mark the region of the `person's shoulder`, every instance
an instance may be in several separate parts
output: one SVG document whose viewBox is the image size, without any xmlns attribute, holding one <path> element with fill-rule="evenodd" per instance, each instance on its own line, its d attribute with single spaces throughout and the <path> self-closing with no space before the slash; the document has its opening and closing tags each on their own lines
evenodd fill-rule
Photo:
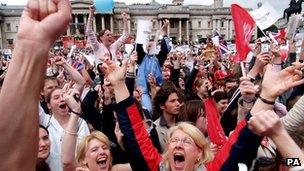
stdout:
<svg viewBox="0 0 304 171">
<path fill-rule="evenodd" d="M 159 125 L 160 121 L 160 117 L 154 121 L 155 126 L 156 125 Z"/>
<path fill-rule="evenodd" d="M 132 169 L 130 165 L 131 164 L 116 164 L 112 166 L 111 171 L 132 171 Z"/>
</svg>

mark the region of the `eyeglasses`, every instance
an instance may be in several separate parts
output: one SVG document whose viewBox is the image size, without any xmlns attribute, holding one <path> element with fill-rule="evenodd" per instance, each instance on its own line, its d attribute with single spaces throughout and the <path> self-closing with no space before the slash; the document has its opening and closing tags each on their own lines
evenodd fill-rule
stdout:
<svg viewBox="0 0 304 171">
<path fill-rule="evenodd" d="M 181 139 L 177 137 L 172 137 L 174 138 L 170 138 L 169 143 L 170 144 L 177 144 L 180 140 L 181 142 L 184 146 L 190 146 L 194 144 L 193 140 L 190 138 L 185 138 Z"/>
</svg>

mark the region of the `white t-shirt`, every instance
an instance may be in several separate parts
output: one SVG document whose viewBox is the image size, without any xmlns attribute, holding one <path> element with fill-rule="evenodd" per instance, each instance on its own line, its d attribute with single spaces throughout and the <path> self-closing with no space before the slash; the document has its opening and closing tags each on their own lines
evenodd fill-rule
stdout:
<svg viewBox="0 0 304 171">
<path fill-rule="evenodd" d="M 44 126 L 48 129 L 51 143 L 50 154 L 47 159 L 47 162 L 49 166 L 52 171 L 61 171 L 63 170 L 61 160 L 61 145 L 63 138 L 64 134 L 64 130 L 56 119 L 50 115 L 46 114 L 45 113 L 41 106 L 39 104 L 39 114 L 40 124 Z M 80 142 L 82 138 L 90 134 L 89 129 L 87 124 L 84 120 L 80 118 L 78 121 L 78 132 L 77 142 Z"/>
</svg>

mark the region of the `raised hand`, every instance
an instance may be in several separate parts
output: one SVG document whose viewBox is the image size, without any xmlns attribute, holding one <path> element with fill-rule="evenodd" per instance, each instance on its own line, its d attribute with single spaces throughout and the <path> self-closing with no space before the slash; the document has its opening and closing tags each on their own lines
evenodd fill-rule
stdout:
<svg viewBox="0 0 304 171">
<path fill-rule="evenodd" d="M 133 51 L 131 55 L 129 60 L 130 64 L 134 65 L 135 63 L 138 59 L 138 55 L 136 51 Z"/>
<path fill-rule="evenodd" d="M 264 111 L 266 110 L 263 110 L 253 115 L 248 122 L 249 128 L 258 135 L 272 137 L 270 136 L 274 136 L 276 133 L 280 133 L 280 131 L 284 130 L 284 129 L 280 120 L 276 113 L 274 111 L 270 110 Z"/>
<path fill-rule="evenodd" d="M 78 102 L 77 98 L 80 97 L 80 93 L 75 89 L 71 89 L 66 93 L 64 94 L 64 98 L 66 103 L 71 110 L 78 113 L 82 113 L 81 112 L 80 102 Z"/>
<path fill-rule="evenodd" d="M 163 29 L 164 29 L 168 27 L 170 23 L 168 19 L 165 19 L 163 22 L 162 30 Z"/>
<path fill-rule="evenodd" d="M 254 83 L 251 82 L 249 77 L 241 77 L 240 80 L 240 91 L 242 96 L 244 100 L 248 101 L 252 101 L 254 99 L 255 95 L 258 91 L 258 86 L 255 86 Z"/>
<path fill-rule="evenodd" d="M 104 60 L 104 61 L 101 67 L 105 75 L 110 82 L 112 86 L 115 86 L 117 84 L 122 83 L 124 84 L 126 72 L 127 66 L 127 61 L 123 61 L 121 68 L 116 62 L 109 60 Z"/>
<path fill-rule="evenodd" d="M 123 22 L 127 22 L 128 20 L 128 15 L 124 12 L 123 11 L 121 15 L 123 19 Z"/>
<path fill-rule="evenodd" d="M 65 59 L 61 56 L 55 56 L 54 59 L 54 64 L 60 66 L 64 65 L 66 63 Z"/>
<path fill-rule="evenodd" d="M 261 72 L 263 70 L 264 66 L 268 64 L 269 63 L 271 58 L 271 54 L 268 52 L 263 52 L 265 53 L 261 53 L 257 55 L 253 68 L 255 68 Z"/>
<path fill-rule="evenodd" d="M 94 5 L 90 5 L 89 8 L 89 10 L 90 14 L 94 14 L 95 13 L 95 9 L 96 10 Z"/>
<path fill-rule="evenodd" d="M 41 44 L 42 42 L 47 45 L 48 49 L 52 44 L 60 35 L 66 31 L 69 22 L 71 18 L 71 8 L 69 0 L 51 0 L 53 1 L 45 0 L 29 0 L 22 14 L 20 21 L 20 25 L 17 36 L 18 40 L 23 40 L 32 42 L 36 44 Z"/>
<path fill-rule="evenodd" d="M 148 76 L 148 82 L 151 87 L 156 87 L 157 86 L 156 82 L 156 78 L 155 77 L 151 72 Z"/>
<path fill-rule="evenodd" d="M 272 65 L 268 64 L 266 68 L 266 69 L 262 83 L 262 86 L 261 97 L 265 98 L 268 100 L 275 101 L 276 98 L 283 93 L 288 90 L 294 87 L 304 83 L 304 79 L 302 79 L 302 73 L 301 69 L 303 66 L 303 64 L 288 67 L 284 69 L 279 72 L 275 71 Z"/>
</svg>

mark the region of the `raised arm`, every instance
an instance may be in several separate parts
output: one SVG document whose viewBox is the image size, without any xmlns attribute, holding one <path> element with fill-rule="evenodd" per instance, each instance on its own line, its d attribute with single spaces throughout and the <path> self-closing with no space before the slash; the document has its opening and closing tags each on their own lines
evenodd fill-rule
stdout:
<svg viewBox="0 0 304 171">
<path fill-rule="evenodd" d="M 167 58 L 167 56 L 169 52 L 171 47 L 170 48 L 169 41 L 170 41 L 168 35 L 167 37 L 167 32 L 169 24 L 169 20 L 166 19 L 164 22 L 164 25 L 162 26 L 160 31 L 156 34 L 155 41 L 157 42 L 158 38 L 159 38 L 159 34 L 162 33 L 163 39 L 161 41 L 160 51 L 158 55 L 157 56 L 157 57 L 159 61 L 160 66 L 162 67 Z M 156 42 L 155 44 L 156 45 L 157 43 Z"/>
<path fill-rule="evenodd" d="M 143 124 L 141 116 L 139 115 L 139 111 L 132 98 L 126 86 L 124 81 L 124 77 L 126 70 L 126 63 L 123 63 L 122 67 L 115 66 L 112 61 L 107 61 L 107 64 L 104 64 L 104 68 L 105 74 L 108 78 L 112 85 L 114 89 L 115 97 L 117 104 L 116 110 L 121 130 L 124 136 L 124 141 L 125 149 L 129 151 L 129 154 L 132 154 L 131 158 L 137 161 L 137 165 L 136 166 L 137 170 L 158 170 L 159 164 L 161 160 L 160 154 L 158 154 L 157 150 L 153 145 L 148 133 Z"/>
<path fill-rule="evenodd" d="M 42 87 L 45 75 L 48 55 L 49 50 L 53 43 L 66 29 L 71 17 L 71 9 L 69 0 L 52 0 L 54 1 L 42 0 L 29 0 L 22 14 L 20 21 L 20 26 L 17 35 L 17 39 L 12 60 L 5 79 L 0 96 L 0 132 L 2 136 L 0 143 L 0 160 L 1 158 L 0 170 L 35 170 L 35 165 L 37 160 L 38 134 L 38 110 L 39 94 Z M 18 131 L 18 136 L 15 135 Z M 16 142 L 20 142 L 22 145 Z"/>
<path fill-rule="evenodd" d="M 93 30 L 93 25 L 92 27 L 94 18 L 95 7 L 93 5 L 89 7 L 89 14 L 86 30 L 86 34 L 88 38 L 89 42 L 89 43 L 92 47 L 94 52 L 98 51 L 99 47 L 99 43 L 96 36 L 94 31 Z"/>
<path fill-rule="evenodd" d="M 110 46 L 112 46 L 116 49 L 117 49 L 122 46 L 128 37 L 129 35 L 129 30 L 128 17 L 126 13 L 124 12 L 120 15 L 122 15 L 123 23 L 123 34 Z"/>
<path fill-rule="evenodd" d="M 63 169 L 65 171 L 74 171 L 76 166 L 75 158 L 75 154 L 77 138 L 77 125 L 79 117 L 79 115 L 81 112 L 81 108 L 79 103 L 77 103 L 74 97 L 77 93 L 79 96 L 79 92 L 77 92 L 77 90 L 72 89 L 67 93 L 65 95 L 65 100 L 67 104 L 72 111 L 70 115 L 68 123 L 65 129 L 64 137 L 63 138 L 61 147 L 62 160 L 61 158 Z"/>
<path fill-rule="evenodd" d="M 268 64 L 266 67 L 266 69 L 262 83 L 262 89 L 260 95 L 260 96 L 254 105 L 251 111 L 252 115 L 262 110 L 272 110 L 274 104 L 277 97 L 286 91 L 294 87 L 304 83 L 304 79 L 302 79 L 302 74 L 301 69 L 303 66 L 302 64 L 288 67 L 278 72 L 276 71 L 272 65 Z"/>
<path fill-rule="evenodd" d="M 287 158 L 296 158 L 300 159 L 302 166 L 303 170 L 304 154 L 302 151 L 299 147 L 290 136 L 284 128 L 279 118 L 275 112 L 271 110 L 267 110 L 269 111 L 262 111 L 258 112 L 255 116 L 251 118 L 249 122 L 249 127 L 256 133 L 260 135 L 266 136 L 271 138 L 275 144 L 278 150 L 284 159 Z M 265 130 L 270 127 L 271 124 L 275 126 L 267 131 Z"/>
<path fill-rule="evenodd" d="M 64 57 L 58 56 L 57 56 L 55 60 L 55 64 L 60 66 L 64 68 L 70 75 L 73 81 L 75 81 L 76 87 L 77 90 L 81 93 L 85 84 L 85 81 L 81 74 L 74 68 L 66 62 L 63 58 Z"/>
</svg>

